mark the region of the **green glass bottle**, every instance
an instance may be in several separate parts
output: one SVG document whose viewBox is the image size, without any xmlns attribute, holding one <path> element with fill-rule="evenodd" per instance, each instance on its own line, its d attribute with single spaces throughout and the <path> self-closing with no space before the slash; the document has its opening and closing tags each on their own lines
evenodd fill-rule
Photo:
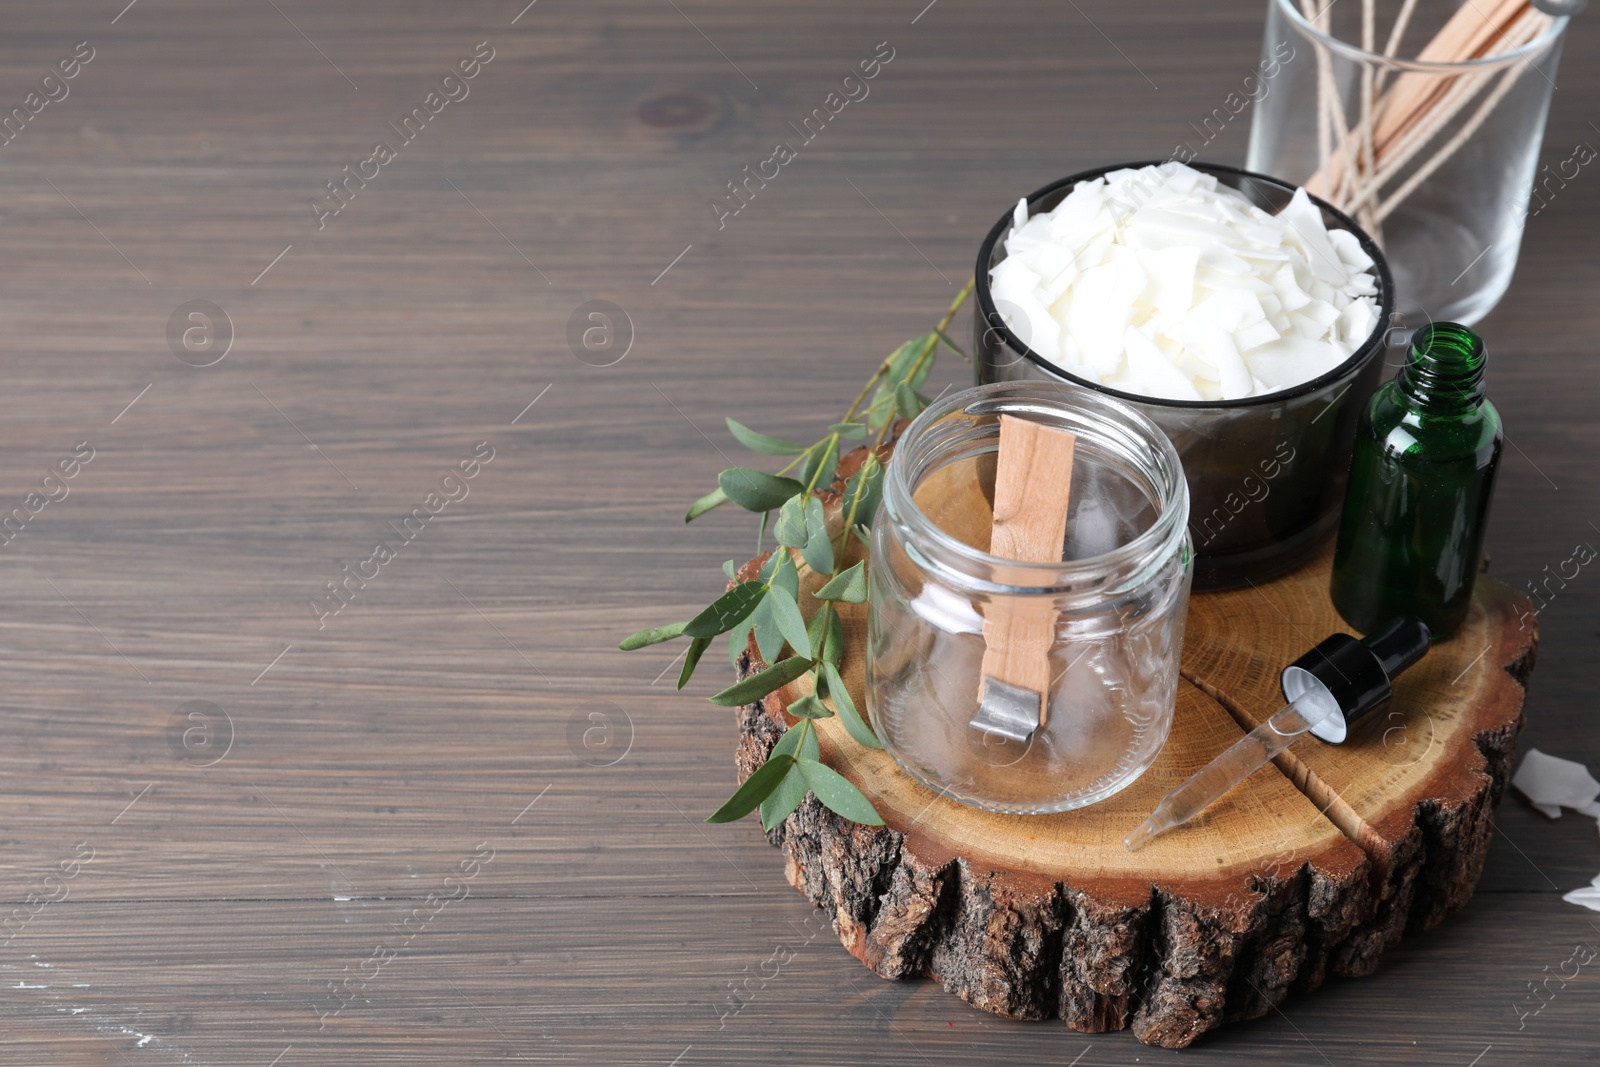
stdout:
<svg viewBox="0 0 1600 1067">
<path fill-rule="evenodd" d="M 1334 606 L 1351 626 L 1366 634 L 1398 615 L 1421 617 L 1437 641 L 1452 633 L 1465 617 L 1480 564 L 1485 528 L 1502 440 L 1500 417 L 1484 393 L 1485 349 L 1477 333 L 1459 323 L 1438 322 L 1418 330 L 1398 376 L 1377 391 L 1360 419 L 1332 573 L 1331 594 Z"/>
</svg>

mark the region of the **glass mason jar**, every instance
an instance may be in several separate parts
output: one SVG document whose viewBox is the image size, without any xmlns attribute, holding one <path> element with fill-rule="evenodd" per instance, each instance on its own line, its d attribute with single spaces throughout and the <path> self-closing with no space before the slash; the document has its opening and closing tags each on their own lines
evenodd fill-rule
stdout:
<svg viewBox="0 0 1600 1067">
<path fill-rule="evenodd" d="M 1548 176 L 1534 190 L 1539 153 L 1567 21 L 1525 7 L 1500 26 L 1487 23 L 1499 8 L 1450 0 L 1371 6 L 1268 0 L 1260 95 L 1256 100 L 1246 166 L 1301 185 L 1351 216 L 1381 245 L 1394 275 L 1401 321 L 1411 329 L 1438 319 L 1473 325 L 1491 311 L 1510 284 L 1533 191 L 1543 204 L 1566 181 Z M 1565 160 L 1571 179 L 1587 158 Z M 1444 61 L 1468 53 L 1482 58 Z"/>
<path fill-rule="evenodd" d="M 899 767 L 928 787 L 968 805 L 1007 813 L 1040 814 L 1082 807 L 1110 796 L 1134 781 L 1158 755 L 1171 726 L 1192 568 L 1187 487 L 1175 448 L 1149 418 L 1100 393 L 1057 383 L 1026 381 L 984 385 L 938 401 L 917 417 L 899 440 L 885 477 L 883 503 L 873 527 L 867 678 L 868 705 L 874 729 Z M 987 553 L 1002 413 L 1064 428 L 1077 436 L 1062 562 L 1022 564 Z M 986 648 L 985 619 L 996 606 L 1037 608 L 1043 602 L 1054 617 L 1044 721 L 1022 742 L 976 727 Z"/>
</svg>

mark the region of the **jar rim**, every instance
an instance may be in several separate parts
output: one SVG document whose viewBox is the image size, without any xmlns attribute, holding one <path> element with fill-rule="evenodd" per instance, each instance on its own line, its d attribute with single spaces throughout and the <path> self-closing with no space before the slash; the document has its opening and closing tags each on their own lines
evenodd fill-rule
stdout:
<svg viewBox="0 0 1600 1067">
<path fill-rule="evenodd" d="M 1444 62 L 1392 57 L 1370 51 L 1334 36 L 1314 26 L 1296 6 L 1293 0 L 1275 0 L 1276 6 L 1295 24 L 1297 29 L 1315 42 L 1356 61 L 1409 72 L 1447 76 L 1470 71 L 1490 70 L 1513 63 L 1546 48 L 1565 31 L 1570 16 L 1552 16 L 1551 26 L 1533 41 L 1502 54 L 1461 61 Z"/>
<path fill-rule="evenodd" d="M 1066 383 L 1032 380 L 989 383 L 962 391 L 928 406 L 900 436 L 884 478 L 884 506 L 889 520 L 936 547 L 946 570 L 952 563 L 969 587 L 988 592 L 1022 594 L 1103 591 L 1109 583 L 1123 589 L 1136 587 L 1188 538 L 1189 490 L 1179 457 L 1169 438 L 1149 418 L 1118 399 Z M 1149 501 L 1157 510 L 1157 518 L 1145 529 L 1113 550 L 1084 558 L 1041 563 L 1006 559 L 975 547 L 945 531 L 916 504 L 912 472 L 923 452 L 940 443 L 930 437 L 938 423 L 965 410 L 976 415 L 1001 414 L 1014 406 L 1019 411 L 1053 407 L 1086 414 L 1137 444 L 1118 457 L 1136 464 L 1158 494 Z M 998 569 L 1028 578 L 1027 586 L 985 578 L 984 573 Z"/>
</svg>

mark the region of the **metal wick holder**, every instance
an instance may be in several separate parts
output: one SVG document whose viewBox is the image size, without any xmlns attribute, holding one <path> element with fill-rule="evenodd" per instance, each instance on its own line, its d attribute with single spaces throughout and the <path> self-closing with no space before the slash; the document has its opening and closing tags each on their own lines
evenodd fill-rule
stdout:
<svg viewBox="0 0 1600 1067">
<path fill-rule="evenodd" d="M 970 722 L 970 726 L 987 734 L 1026 744 L 1041 724 L 1042 697 L 1039 693 L 989 677 L 985 683 L 984 695 L 977 712 Z"/>
</svg>

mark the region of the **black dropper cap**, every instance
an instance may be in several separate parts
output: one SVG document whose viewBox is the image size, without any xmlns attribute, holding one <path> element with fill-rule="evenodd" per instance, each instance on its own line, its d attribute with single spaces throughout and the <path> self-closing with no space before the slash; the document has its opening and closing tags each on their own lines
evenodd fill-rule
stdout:
<svg viewBox="0 0 1600 1067">
<path fill-rule="evenodd" d="M 1347 737 L 1349 724 L 1384 703 L 1392 694 L 1392 680 L 1422 657 L 1430 647 L 1431 635 L 1425 623 L 1415 617 L 1399 617 L 1378 628 L 1361 641 L 1348 634 L 1331 635 L 1285 669 L 1281 678 L 1284 694 L 1291 702 L 1318 688 L 1337 705 L 1341 715 L 1327 717 L 1310 731 L 1327 742 L 1340 743 Z"/>
</svg>

